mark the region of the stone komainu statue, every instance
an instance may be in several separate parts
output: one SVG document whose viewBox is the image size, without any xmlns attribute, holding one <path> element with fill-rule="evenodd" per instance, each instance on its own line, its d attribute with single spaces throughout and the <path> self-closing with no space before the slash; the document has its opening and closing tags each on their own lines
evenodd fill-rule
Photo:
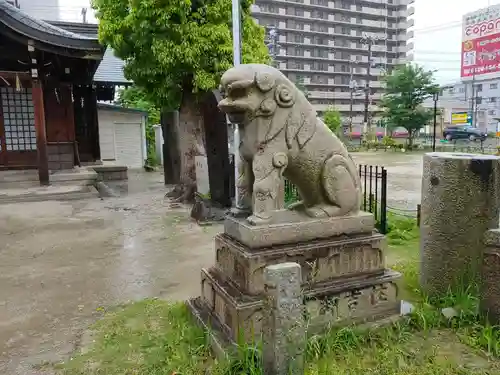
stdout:
<svg viewBox="0 0 500 375">
<path fill-rule="evenodd" d="M 302 210 L 310 217 L 323 218 L 357 213 L 360 208 L 361 193 L 360 182 L 356 166 L 343 143 L 335 136 L 317 116 L 316 112 L 300 90 L 278 70 L 270 66 L 258 64 L 243 64 L 228 70 L 221 78 L 221 91 L 225 94 L 225 98 L 219 102 L 219 108 L 226 113 L 231 121 L 240 124 L 241 134 L 239 176 L 237 183 L 239 198 L 237 205 L 239 213 L 247 213 L 249 222 L 253 224 L 269 223 L 272 218 L 283 176 L 298 188 L 302 201 L 293 205 L 290 209 Z"/>
</svg>

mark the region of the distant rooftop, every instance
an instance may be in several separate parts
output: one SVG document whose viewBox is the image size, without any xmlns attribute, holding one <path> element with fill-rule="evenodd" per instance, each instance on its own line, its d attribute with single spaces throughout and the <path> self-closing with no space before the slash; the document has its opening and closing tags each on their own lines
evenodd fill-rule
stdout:
<svg viewBox="0 0 500 375">
<path fill-rule="evenodd" d="M 102 60 L 94 76 L 94 82 L 121 85 L 128 85 L 133 83 L 125 78 L 123 70 L 125 64 L 124 61 L 115 56 L 112 48 L 107 47 Z M 50 24 L 66 30 L 70 32 L 93 37 L 96 38 L 98 33 L 98 25 L 96 24 L 58 21 L 50 21 Z"/>
<path fill-rule="evenodd" d="M 95 52 L 102 53 L 102 47 L 99 43 L 97 35 L 81 35 L 34 18 L 4 0 L 0 0 L 0 23 L 12 32 L 35 41 L 41 46 L 48 45 L 82 51 Z"/>
</svg>

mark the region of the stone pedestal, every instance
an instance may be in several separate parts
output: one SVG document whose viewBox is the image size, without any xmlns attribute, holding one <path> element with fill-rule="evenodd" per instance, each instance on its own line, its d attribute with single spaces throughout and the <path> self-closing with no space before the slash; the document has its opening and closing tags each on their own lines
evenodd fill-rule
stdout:
<svg viewBox="0 0 500 375">
<path fill-rule="evenodd" d="M 442 296 L 451 288 L 459 287 L 470 282 L 478 282 L 484 247 L 484 233 L 489 229 L 498 227 L 498 174 L 500 170 L 500 157 L 487 155 L 444 153 L 429 153 L 424 156 L 423 167 L 421 217 L 421 285 L 432 296 Z"/>
<path fill-rule="evenodd" d="M 480 308 L 482 313 L 488 316 L 491 323 L 496 325 L 500 323 L 500 239 L 500 229 L 486 231 L 485 240 L 486 249 L 483 256 L 482 273 L 480 293 Z"/>
<path fill-rule="evenodd" d="M 262 332 L 265 288 L 265 270 L 267 266 L 293 262 L 301 266 L 301 280 L 308 330 L 321 331 L 328 325 L 370 321 L 400 313 L 400 305 L 396 280 L 400 277 L 399 273 L 386 269 L 384 251 L 386 247 L 385 237 L 374 231 L 374 220 L 372 214 L 361 213 L 350 216 L 321 219 L 303 219 L 284 224 L 273 224 L 262 226 L 250 226 L 243 220 L 228 218 L 225 223 L 225 232 L 215 237 L 216 263 L 214 267 L 202 270 L 202 291 L 200 297 L 189 302 L 195 316 L 208 327 L 215 328 L 224 341 L 235 342 L 243 338 L 247 341 L 260 340 Z M 306 239 L 301 242 L 300 235 Z"/>
</svg>

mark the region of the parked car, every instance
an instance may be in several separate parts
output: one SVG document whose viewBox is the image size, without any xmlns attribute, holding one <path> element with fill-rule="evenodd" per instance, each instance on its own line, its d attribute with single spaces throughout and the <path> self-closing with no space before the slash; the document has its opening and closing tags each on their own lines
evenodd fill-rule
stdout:
<svg viewBox="0 0 500 375">
<path fill-rule="evenodd" d="M 469 125 L 461 125 L 459 126 L 453 126 L 445 128 L 443 132 L 443 138 L 449 141 L 459 139 L 468 139 L 471 141 L 479 140 L 484 141 L 487 137 L 487 133 L 484 132 L 477 128 L 473 127 Z"/>
</svg>

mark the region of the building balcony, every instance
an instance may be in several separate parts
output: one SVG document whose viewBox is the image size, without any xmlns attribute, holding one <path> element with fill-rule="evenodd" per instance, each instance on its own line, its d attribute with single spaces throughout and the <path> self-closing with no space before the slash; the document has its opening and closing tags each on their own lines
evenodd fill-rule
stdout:
<svg viewBox="0 0 500 375">
<path fill-rule="evenodd" d="M 385 17 L 385 9 L 376 9 L 372 8 L 373 0 L 357 0 L 356 4 L 362 6 L 362 10 L 358 10 L 357 6 L 350 4 L 348 8 L 340 7 L 335 5 L 334 1 L 329 1 L 328 6 L 324 5 L 311 4 L 311 0 L 305 0 L 301 3 L 296 2 L 292 2 L 288 0 L 257 0 L 258 4 L 265 4 L 293 6 L 298 8 L 324 10 L 326 11 L 331 10 L 336 10 L 342 12 L 353 12 L 356 14 L 364 14 L 368 13 L 367 9 L 375 11 L 375 15 L 383 14 Z M 386 2 L 386 9 L 393 12 L 391 16 L 398 17 L 404 16 L 403 12 L 406 10 L 407 2 L 410 0 L 399 0 L 392 3 Z"/>
<path fill-rule="evenodd" d="M 317 61 L 330 62 L 343 63 L 347 65 L 352 65 L 354 69 L 359 68 L 368 67 L 368 56 L 361 56 L 361 60 L 357 60 L 353 63 L 350 57 L 344 59 L 335 57 L 334 53 L 329 52 L 328 57 L 322 57 L 314 56 L 310 55 L 310 51 L 304 51 L 304 55 L 293 55 L 287 54 L 285 50 L 281 49 L 277 55 L 276 59 L 282 62 L 291 59 L 295 59 L 303 61 Z M 398 64 L 398 61 L 389 63 L 387 59 L 381 58 L 376 58 L 376 65 L 387 65 L 389 66 Z"/>
<path fill-rule="evenodd" d="M 314 36 L 318 35 L 332 37 L 338 37 L 344 39 L 349 39 L 354 41 L 358 41 L 364 36 L 360 35 L 356 35 L 356 31 L 352 30 L 353 34 L 347 34 L 339 33 L 335 32 L 333 27 L 329 27 L 327 31 L 319 31 L 311 30 L 311 25 L 306 24 L 303 29 L 290 28 L 286 27 L 286 22 L 281 21 L 276 28 L 278 31 L 278 35 L 281 32 L 286 32 L 299 33 L 303 35 L 307 35 Z M 381 39 L 385 41 L 389 44 L 397 43 L 401 41 L 405 41 L 407 39 L 406 32 L 401 31 L 387 38 L 385 32 L 381 33 L 371 33 L 370 35 Z M 271 29 L 272 27 L 267 26 L 266 28 Z M 279 36 L 284 37 L 284 34 Z"/>
<path fill-rule="evenodd" d="M 363 19 L 361 23 L 358 23 L 356 18 L 346 21 L 337 20 L 333 19 L 333 14 L 330 14 L 330 19 L 314 18 L 309 14 L 304 13 L 304 16 L 300 16 L 283 13 L 276 13 L 259 10 L 256 10 L 253 15 L 258 19 L 260 15 L 278 19 L 291 19 L 303 21 L 308 21 L 319 22 L 332 25 L 344 25 L 354 29 L 359 28 L 366 32 L 385 30 L 387 29 L 392 30 L 396 30 L 401 29 L 406 30 L 407 26 L 407 22 L 394 23 L 391 28 L 385 20 L 385 19 L 378 21 L 374 21 Z"/>
<path fill-rule="evenodd" d="M 308 38 L 304 38 L 304 42 L 291 41 L 280 38 L 278 42 L 281 45 L 291 45 L 311 47 L 322 48 L 333 50 L 342 50 L 350 52 L 354 54 L 360 54 L 359 52 L 367 53 L 367 46 L 362 44 L 358 45 L 356 43 L 352 43 L 349 45 L 335 45 L 333 40 L 330 40 L 328 45 L 324 44 L 319 44 L 311 43 L 311 40 Z M 403 51 L 394 50 L 390 50 L 384 45 L 378 45 L 372 47 L 372 56 L 375 57 L 382 55 L 390 55 L 389 58 L 398 58 L 399 54 L 403 53 Z"/>
<path fill-rule="evenodd" d="M 328 92 L 311 90 L 307 92 L 309 93 L 309 98 L 316 99 L 332 99 L 330 100 L 339 99 L 345 99 L 350 100 L 351 92 Z M 359 100 L 364 100 L 364 93 L 361 89 L 353 93 L 353 99 L 359 102 Z M 382 97 L 384 93 L 378 92 L 371 94 L 371 99 L 380 100 Z"/>
<path fill-rule="evenodd" d="M 314 108 L 318 111 L 325 111 L 331 108 L 332 107 L 339 111 L 340 112 L 350 112 L 351 110 L 350 104 L 336 104 L 333 102 L 330 104 L 313 104 Z M 362 104 L 354 104 L 352 107 L 352 112 L 364 112 L 365 108 L 366 107 Z M 368 110 L 370 112 L 380 111 L 379 107 L 375 105 L 369 105 Z"/>
</svg>

